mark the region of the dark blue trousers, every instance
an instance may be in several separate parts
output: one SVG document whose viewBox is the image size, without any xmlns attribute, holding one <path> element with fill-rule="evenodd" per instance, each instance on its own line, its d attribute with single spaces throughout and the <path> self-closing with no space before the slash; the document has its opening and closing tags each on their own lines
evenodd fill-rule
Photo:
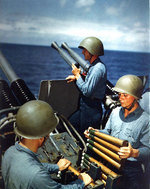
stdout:
<svg viewBox="0 0 150 189">
<path fill-rule="evenodd" d="M 123 171 L 122 175 L 123 175 L 122 179 L 121 180 L 120 185 L 113 187 L 113 189 L 146 189 L 145 187 L 145 183 L 143 182 L 145 182 L 143 170 L 141 164 L 138 162 L 126 161 Z"/>
<path fill-rule="evenodd" d="M 101 120 L 102 116 L 102 113 L 101 100 L 95 99 L 90 99 L 86 97 L 81 97 L 78 111 L 75 112 L 69 119 L 69 120 L 71 123 L 83 138 L 84 140 L 84 132 L 89 126 L 100 129 Z"/>
</svg>

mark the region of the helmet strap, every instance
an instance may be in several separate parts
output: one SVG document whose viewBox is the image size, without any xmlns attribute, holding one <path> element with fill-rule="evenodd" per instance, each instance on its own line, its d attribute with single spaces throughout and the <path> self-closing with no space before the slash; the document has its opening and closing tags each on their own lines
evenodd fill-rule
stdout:
<svg viewBox="0 0 150 189">
<path fill-rule="evenodd" d="M 91 64 L 100 56 L 97 55 L 92 55 L 90 62 Z"/>
<path fill-rule="evenodd" d="M 134 99 L 134 100 L 131 105 L 131 106 L 127 108 L 128 107 L 124 107 L 124 109 L 127 109 L 129 111 L 133 108 L 136 102 L 136 99 Z"/>
</svg>

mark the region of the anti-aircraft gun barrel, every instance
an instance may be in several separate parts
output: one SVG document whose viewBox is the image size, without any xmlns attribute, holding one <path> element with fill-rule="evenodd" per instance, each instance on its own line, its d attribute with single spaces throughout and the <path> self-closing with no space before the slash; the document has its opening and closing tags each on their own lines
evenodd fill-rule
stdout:
<svg viewBox="0 0 150 189">
<path fill-rule="evenodd" d="M 67 53 L 62 49 L 60 48 L 56 42 L 52 42 L 51 47 L 52 47 L 57 50 L 62 57 L 68 64 L 68 65 L 72 67 L 72 64 L 76 64 L 76 61 Z"/>
<path fill-rule="evenodd" d="M 29 89 L 26 84 L 23 80 L 19 78 L 13 70 L 11 66 L 2 54 L 0 51 L 0 66 L 3 71 L 5 74 L 8 80 L 10 81 L 11 85 L 10 87 L 13 92 L 17 98 L 20 104 L 21 105 L 31 100 L 35 100 L 35 97 L 34 96 Z"/>
<path fill-rule="evenodd" d="M 19 105 L 18 101 L 17 100 L 11 90 L 7 82 L 0 77 L 0 110 L 7 108 L 9 108 L 14 107 Z"/>
<path fill-rule="evenodd" d="M 71 57 L 78 63 L 79 63 L 79 64 L 83 69 L 83 70 L 87 72 L 89 68 L 89 64 L 83 59 L 82 58 L 81 56 L 80 56 L 74 51 L 70 48 L 66 42 L 62 43 L 61 47 L 67 50 Z"/>
<path fill-rule="evenodd" d="M 0 51 L 0 64 L 1 68 L 6 76 L 10 82 L 12 82 L 18 79 L 19 79 L 19 78 L 13 70 L 9 63 L 8 62 L 2 54 Z"/>
</svg>

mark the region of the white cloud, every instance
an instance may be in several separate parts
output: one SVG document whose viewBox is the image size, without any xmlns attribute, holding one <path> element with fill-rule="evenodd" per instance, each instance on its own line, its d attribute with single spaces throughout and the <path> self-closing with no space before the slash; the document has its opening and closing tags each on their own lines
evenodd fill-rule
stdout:
<svg viewBox="0 0 150 189">
<path fill-rule="evenodd" d="M 117 6 L 117 8 L 115 7 L 108 7 L 107 9 L 106 7 L 106 12 L 108 15 L 115 16 L 119 15 L 119 10 Z"/>
<path fill-rule="evenodd" d="M 4 23 L 0 23 L 0 35 L 1 33 L 5 36 L 5 40 L 9 40 L 10 36 L 15 41 L 20 35 L 20 40 L 29 41 L 26 39 L 31 39 L 38 44 L 50 43 L 49 42 L 50 39 L 55 41 L 60 40 L 66 39 L 71 45 L 78 46 L 77 43 L 87 36 L 96 36 L 102 40 L 106 49 L 125 49 L 140 50 L 141 46 L 136 44 L 142 44 L 143 48 L 147 48 L 148 44 L 148 40 L 146 40 L 148 36 L 146 34 L 149 32 L 145 28 L 141 27 L 140 22 L 135 24 L 134 28 L 129 28 L 126 26 L 122 27 L 118 24 L 119 25 L 111 25 L 103 24 L 74 20 L 60 20 L 54 18 L 46 17 L 38 17 L 28 20 L 25 18 L 21 20 L 16 20 L 12 25 Z M 1 41 L 3 38 L 1 36 Z"/>
<path fill-rule="evenodd" d="M 0 30 L 4 31 L 2 30 L 6 31 L 10 31 L 12 29 L 11 25 L 9 25 L 5 23 L 0 23 Z"/>
<path fill-rule="evenodd" d="M 76 4 L 75 4 L 77 8 L 88 7 L 89 7 L 95 4 L 95 0 L 76 0 Z"/>
<path fill-rule="evenodd" d="M 67 0 L 60 0 L 60 3 L 61 7 L 64 7 L 67 2 Z"/>
<path fill-rule="evenodd" d="M 140 22 L 135 22 L 134 25 L 136 27 L 142 27 L 142 23 Z"/>
<path fill-rule="evenodd" d="M 112 6 L 110 5 L 104 8 L 106 8 L 106 14 L 110 15 L 111 16 L 117 16 L 122 14 L 120 13 L 123 13 L 125 9 L 126 11 L 129 2 L 128 0 L 128 4 L 126 1 L 122 1 L 116 6 Z"/>
</svg>

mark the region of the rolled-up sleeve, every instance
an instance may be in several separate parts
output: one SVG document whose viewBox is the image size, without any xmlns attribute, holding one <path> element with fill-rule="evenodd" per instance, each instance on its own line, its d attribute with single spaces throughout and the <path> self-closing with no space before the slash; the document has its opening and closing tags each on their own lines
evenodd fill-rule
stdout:
<svg viewBox="0 0 150 189">
<path fill-rule="evenodd" d="M 109 119 L 107 121 L 106 125 L 104 129 L 100 130 L 100 132 L 110 135 L 111 134 L 112 120 L 112 114 L 111 112 Z"/>
<path fill-rule="evenodd" d="M 53 180 L 47 172 L 43 170 L 39 170 L 41 171 L 37 172 L 32 180 L 30 187 L 30 188 L 35 189 L 81 189 L 85 187 L 83 186 L 85 186 L 83 181 L 79 179 L 75 180 L 75 181 L 70 183 L 66 185 L 61 184 Z"/>
<path fill-rule="evenodd" d="M 56 164 L 42 163 L 42 164 L 44 167 L 44 169 L 45 167 L 47 171 L 52 174 L 53 173 L 57 173 L 59 170 L 59 168 L 57 164 Z"/>
<path fill-rule="evenodd" d="M 99 63 L 94 66 L 92 66 L 89 70 L 85 79 L 85 81 L 81 78 L 83 77 L 79 77 L 77 81 L 76 82 L 76 83 L 78 87 L 82 93 L 84 95 L 88 97 L 89 97 L 94 93 L 92 92 L 96 93 L 95 95 L 100 97 L 104 95 L 103 94 L 105 90 L 106 74 L 105 76 L 106 72 L 106 69 L 104 65 Z"/>
<path fill-rule="evenodd" d="M 144 128 L 143 126 L 143 131 L 142 129 L 141 134 L 140 145 L 138 149 L 139 149 L 139 156 L 136 158 L 140 161 L 144 160 L 143 159 L 147 161 L 150 159 L 150 124 L 148 123 Z"/>
</svg>

